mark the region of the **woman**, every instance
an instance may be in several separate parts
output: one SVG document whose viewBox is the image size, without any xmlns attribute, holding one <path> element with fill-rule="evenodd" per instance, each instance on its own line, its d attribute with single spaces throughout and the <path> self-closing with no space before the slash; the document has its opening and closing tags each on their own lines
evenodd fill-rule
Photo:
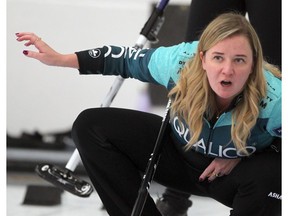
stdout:
<svg viewBox="0 0 288 216">
<path fill-rule="evenodd" d="M 191 0 L 191 4 L 189 10 L 188 22 L 185 40 L 188 42 L 198 40 L 199 36 L 204 28 L 218 15 L 230 11 L 237 11 L 240 13 L 249 17 L 249 21 L 257 32 L 262 46 L 264 58 L 270 62 L 276 65 L 281 69 L 281 0 L 213 0 L 215 1 L 207 0 Z M 160 199 L 156 201 L 157 206 L 161 211 L 167 213 L 166 215 L 177 216 L 187 216 L 187 212 L 192 203 L 189 199 L 190 195 L 186 193 L 167 188 Z M 266 15 L 269 10 L 269 16 Z"/>
<path fill-rule="evenodd" d="M 168 96 L 172 100 L 170 125 L 164 138 L 164 145 L 154 180 L 168 187 L 193 194 L 211 197 L 232 208 L 230 215 L 237 216 L 276 215 L 280 214 L 281 198 L 281 154 L 269 149 L 280 144 L 281 130 L 281 83 L 279 69 L 263 61 L 262 49 L 258 38 L 252 26 L 242 15 L 228 13 L 221 15 L 211 22 L 204 31 L 198 42 L 184 43 L 175 46 L 137 51 L 132 48 L 110 46 L 64 55 L 55 51 L 33 33 L 17 33 L 17 41 L 26 41 L 25 46 L 34 45 L 40 52 L 23 50 L 24 55 L 37 59 L 47 65 L 77 68 L 83 74 L 121 75 L 125 78 L 131 77 L 143 81 L 163 85 L 170 91 Z M 131 110 L 116 108 L 96 108 L 83 111 L 74 122 L 72 135 L 87 172 L 110 216 L 130 215 L 142 180 L 140 173 L 145 171 L 146 165 L 154 146 L 162 120 L 160 116 Z M 142 216 L 161 216 L 152 198 L 148 196 Z"/>
</svg>

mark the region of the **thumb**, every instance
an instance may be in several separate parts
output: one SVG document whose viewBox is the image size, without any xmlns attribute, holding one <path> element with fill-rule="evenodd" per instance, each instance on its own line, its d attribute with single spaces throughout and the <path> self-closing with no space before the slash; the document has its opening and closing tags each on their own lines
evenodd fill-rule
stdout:
<svg viewBox="0 0 288 216">
<path fill-rule="evenodd" d="M 23 54 L 28 57 L 33 58 L 39 60 L 39 53 L 37 52 L 25 50 L 23 50 Z"/>
</svg>

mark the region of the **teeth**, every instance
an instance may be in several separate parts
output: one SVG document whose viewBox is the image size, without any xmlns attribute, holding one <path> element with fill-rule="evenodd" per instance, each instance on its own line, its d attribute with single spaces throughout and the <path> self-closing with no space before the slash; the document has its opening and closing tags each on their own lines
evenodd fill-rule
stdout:
<svg viewBox="0 0 288 216">
<path fill-rule="evenodd" d="M 229 81 L 221 81 L 221 84 L 226 85 L 228 85 L 232 83 Z"/>
</svg>

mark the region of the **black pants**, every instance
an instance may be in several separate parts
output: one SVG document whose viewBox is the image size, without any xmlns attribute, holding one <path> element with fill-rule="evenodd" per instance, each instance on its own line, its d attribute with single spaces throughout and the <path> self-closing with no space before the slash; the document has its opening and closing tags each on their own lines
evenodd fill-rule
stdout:
<svg viewBox="0 0 288 216">
<path fill-rule="evenodd" d="M 281 68 L 281 0 L 192 0 L 190 10 L 187 29 L 186 40 L 188 41 L 192 41 L 198 38 L 202 31 L 210 21 L 211 21 L 218 15 L 224 12 L 233 11 L 238 11 L 244 15 L 248 13 L 249 20 L 255 29 L 260 39 L 262 45 L 264 56 L 268 62 L 277 65 Z"/>
<path fill-rule="evenodd" d="M 113 108 L 96 108 L 83 111 L 73 124 L 72 135 L 81 156 L 83 163 L 92 182 L 109 214 L 113 216 L 130 216 L 142 179 L 141 175 L 145 170 L 156 140 L 161 123 L 162 117 L 151 114 L 129 110 Z M 270 216 L 277 215 L 276 212 L 280 212 L 281 176 L 281 161 L 280 154 L 273 152 L 262 153 L 240 162 L 229 175 L 217 179 L 211 183 L 197 181 L 203 169 L 213 160 L 196 153 L 197 161 L 197 167 L 189 162 L 185 161 L 173 144 L 173 140 L 168 132 L 167 137 L 155 175 L 154 180 L 166 186 L 193 194 L 211 197 L 232 208 L 231 215 L 236 216 Z M 153 199 L 149 195 L 142 216 L 161 216 L 154 203 Z"/>
</svg>

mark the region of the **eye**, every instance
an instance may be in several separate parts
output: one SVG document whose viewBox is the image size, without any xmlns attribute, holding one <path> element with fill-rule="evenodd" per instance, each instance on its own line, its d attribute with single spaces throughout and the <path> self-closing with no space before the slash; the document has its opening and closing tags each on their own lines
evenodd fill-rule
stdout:
<svg viewBox="0 0 288 216">
<path fill-rule="evenodd" d="M 218 55 L 216 55 L 212 58 L 217 61 L 222 61 L 223 59 L 223 57 Z"/>
<path fill-rule="evenodd" d="M 246 62 L 244 58 L 235 58 L 234 61 L 239 64 L 244 63 Z"/>
</svg>

